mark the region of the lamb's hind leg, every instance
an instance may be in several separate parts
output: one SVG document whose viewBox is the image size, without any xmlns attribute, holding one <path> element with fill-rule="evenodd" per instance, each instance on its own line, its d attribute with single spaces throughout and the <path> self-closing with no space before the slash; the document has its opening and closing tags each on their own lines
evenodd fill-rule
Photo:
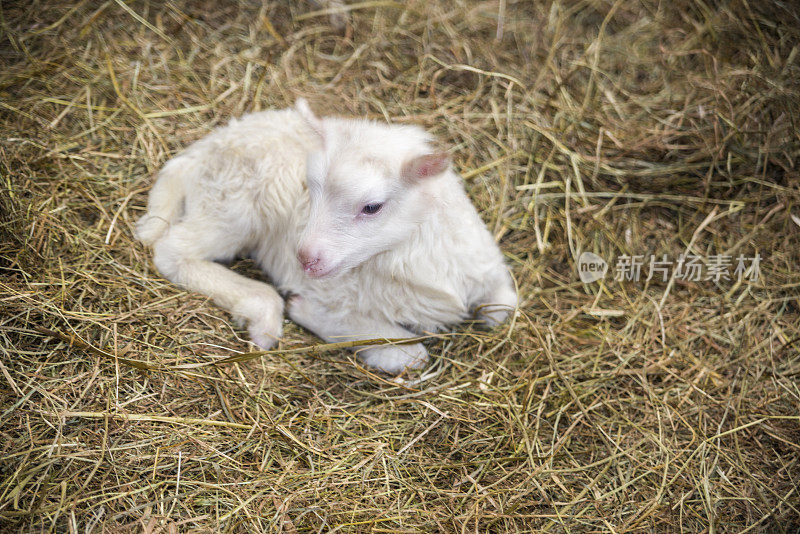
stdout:
<svg viewBox="0 0 800 534">
<path fill-rule="evenodd" d="M 283 300 L 274 288 L 264 283 L 244 277 L 217 263 L 213 260 L 230 260 L 242 251 L 242 243 L 231 237 L 234 232 L 192 220 L 190 224 L 183 222 L 172 226 L 154 245 L 154 264 L 164 277 L 187 289 L 209 296 L 220 306 L 232 313 L 235 319 L 246 322 L 252 342 L 265 349 L 273 347 L 282 333 Z"/>
<path fill-rule="evenodd" d="M 513 280 L 508 273 L 504 273 L 492 282 L 488 287 L 486 293 L 482 300 L 476 307 L 475 311 L 476 319 L 482 322 L 482 326 L 488 328 L 492 328 L 504 322 L 515 309 L 518 303 L 518 299 Z"/>
<path fill-rule="evenodd" d="M 301 296 L 292 296 L 287 303 L 287 311 L 291 319 L 328 342 L 355 341 L 373 339 L 402 339 L 416 337 L 415 334 L 397 325 L 361 315 L 326 309 L 322 304 L 314 302 Z M 406 369 L 418 369 L 424 367 L 429 358 L 427 350 L 421 343 L 408 343 L 406 344 L 373 345 L 359 346 L 352 349 L 366 365 L 396 375 Z"/>
</svg>

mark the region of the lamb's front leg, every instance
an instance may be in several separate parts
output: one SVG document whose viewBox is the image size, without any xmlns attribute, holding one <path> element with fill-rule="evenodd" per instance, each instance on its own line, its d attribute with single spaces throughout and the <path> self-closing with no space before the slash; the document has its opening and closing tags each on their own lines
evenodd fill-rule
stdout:
<svg viewBox="0 0 800 534">
<path fill-rule="evenodd" d="M 264 283 L 244 277 L 217 263 L 213 259 L 233 257 L 241 247 L 229 234 L 215 227 L 203 226 L 199 221 L 181 223 L 174 226 L 154 244 L 154 264 L 164 277 L 187 289 L 209 296 L 219 305 L 231 312 L 237 320 L 246 323 L 252 341 L 261 348 L 268 349 L 275 345 L 281 335 L 283 315 L 283 300 L 274 288 Z"/>
<path fill-rule="evenodd" d="M 397 325 L 355 313 L 344 313 L 340 310 L 327 310 L 325 306 L 297 295 L 288 299 L 286 309 L 291 319 L 328 342 L 355 341 L 373 339 L 399 339 L 417 337 L 413 333 Z M 353 349 L 365 365 L 396 375 L 406 369 L 418 369 L 424 367 L 429 358 L 427 350 L 421 343 L 409 343 L 392 345 L 372 345 L 360 346 Z"/>
</svg>

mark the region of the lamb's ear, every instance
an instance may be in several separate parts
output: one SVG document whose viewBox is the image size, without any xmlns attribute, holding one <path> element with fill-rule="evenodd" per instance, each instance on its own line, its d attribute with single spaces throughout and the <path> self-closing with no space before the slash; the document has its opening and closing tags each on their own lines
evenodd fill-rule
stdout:
<svg viewBox="0 0 800 534">
<path fill-rule="evenodd" d="M 308 103 L 304 98 L 300 97 L 295 101 L 295 109 L 300 115 L 315 134 L 319 137 L 320 141 L 324 146 L 325 143 L 325 138 L 324 131 L 321 120 L 313 113 Z"/>
<path fill-rule="evenodd" d="M 400 173 L 405 181 L 416 182 L 440 175 L 446 171 L 450 165 L 450 158 L 446 153 L 440 152 L 436 152 L 415 157 L 405 162 Z"/>
</svg>

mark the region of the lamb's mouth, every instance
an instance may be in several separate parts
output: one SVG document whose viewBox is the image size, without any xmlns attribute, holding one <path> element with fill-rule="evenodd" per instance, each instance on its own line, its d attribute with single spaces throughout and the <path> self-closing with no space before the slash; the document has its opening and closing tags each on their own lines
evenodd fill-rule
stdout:
<svg viewBox="0 0 800 534">
<path fill-rule="evenodd" d="M 332 278 L 341 271 L 338 265 L 328 267 L 322 268 L 318 268 L 315 266 L 309 269 L 305 270 L 307 276 L 313 279 L 321 279 Z"/>
</svg>

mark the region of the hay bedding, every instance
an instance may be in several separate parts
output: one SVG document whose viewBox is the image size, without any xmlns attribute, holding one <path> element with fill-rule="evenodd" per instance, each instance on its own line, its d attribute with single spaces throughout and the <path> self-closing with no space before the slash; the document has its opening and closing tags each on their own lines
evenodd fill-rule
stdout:
<svg viewBox="0 0 800 534">
<path fill-rule="evenodd" d="M 286 2 L 84 2 L 3 2 L 0 89 L 2 208 L 0 267 L 0 523 L 3 531 L 155 531 L 598 532 L 797 532 L 800 527 L 800 326 L 800 195 L 797 162 L 800 151 L 800 20 L 795 2 L 767 1 L 359 2 L 351 4 L 346 28 L 337 30 L 317 7 Z M 451 147 L 474 201 L 502 244 L 519 284 L 522 301 L 516 321 L 488 334 L 469 328 L 429 341 L 438 361 L 420 378 L 400 384 L 362 369 L 339 348 L 307 350 L 319 340 L 289 324 L 280 351 L 256 356 L 227 315 L 198 295 L 185 293 L 160 278 L 131 234 L 155 171 L 174 153 L 228 118 L 248 111 L 288 105 L 302 95 L 321 112 L 420 123 Z M 761 255 L 760 279 L 614 281 L 580 283 L 575 260 L 581 251 L 592 251 L 613 263 L 622 255 Z M 249 261 L 234 268 L 259 277 Z"/>
</svg>

